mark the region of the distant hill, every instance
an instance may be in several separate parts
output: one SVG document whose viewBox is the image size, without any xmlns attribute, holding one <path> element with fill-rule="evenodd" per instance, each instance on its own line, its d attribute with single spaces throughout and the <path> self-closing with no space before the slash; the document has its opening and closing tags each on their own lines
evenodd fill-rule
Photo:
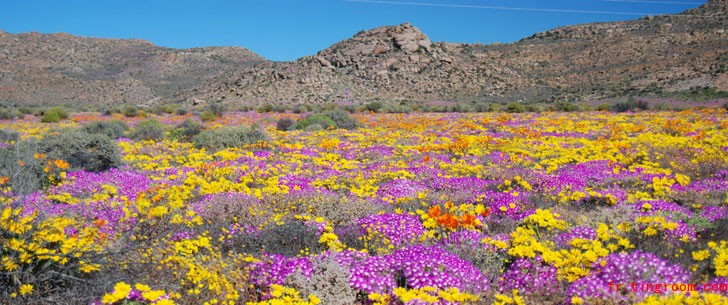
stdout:
<svg viewBox="0 0 728 305">
<path fill-rule="evenodd" d="M 536 34 L 515 43 L 490 45 L 433 42 L 415 26 L 406 24 L 363 31 L 316 54 L 290 62 L 270 62 L 245 49 L 228 47 L 178 50 L 157 47 L 143 41 L 81 38 L 63 34 L 46 35 L 33 33 L 16 35 L 0 32 L 0 102 L 46 104 L 79 102 L 99 104 L 121 103 L 146 103 L 183 101 L 197 103 L 222 100 L 235 104 L 281 103 L 290 104 L 338 101 L 365 102 L 378 99 L 419 101 L 446 100 L 474 101 L 579 99 L 688 90 L 703 87 L 728 92 L 728 0 L 712 0 L 698 8 L 674 15 L 653 16 L 631 21 L 587 24 L 563 27 Z"/>
<path fill-rule="evenodd" d="M 31 33 L 15 35 L 0 31 L 0 102 L 8 104 L 70 104 L 81 103 L 104 104 L 165 102 L 176 99 L 183 93 L 201 85 L 210 78 L 231 73 L 239 69 L 266 61 L 261 57 L 247 49 L 231 47 L 216 47 L 179 50 L 159 47 L 142 40 L 101 39 L 78 37 L 66 34 L 47 34 Z"/>
</svg>

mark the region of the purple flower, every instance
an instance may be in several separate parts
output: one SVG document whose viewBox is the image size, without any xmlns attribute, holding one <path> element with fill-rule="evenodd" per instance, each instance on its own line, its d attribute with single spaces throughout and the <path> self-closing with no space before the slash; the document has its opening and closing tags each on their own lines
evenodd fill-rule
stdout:
<svg viewBox="0 0 728 305">
<path fill-rule="evenodd" d="M 545 263 L 541 257 L 536 257 L 535 259 L 519 258 L 504 272 L 499 281 L 499 291 L 509 293 L 514 289 L 518 289 L 522 294 L 539 293 L 548 294 L 558 292 L 562 290 L 562 286 L 559 282 L 556 268 Z"/>
<path fill-rule="evenodd" d="M 634 295 L 641 298 L 656 292 L 643 289 L 638 285 L 645 283 L 689 283 L 690 274 L 679 265 L 672 265 L 667 261 L 659 258 L 653 254 L 639 251 L 628 253 L 614 253 L 606 257 L 606 263 L 594 262 L 591 274 L 576 281 L 567 289 L 567 296 L 574 296 L 605 299 L 616 302 L 628 302 L 628 296 L 623 295 L 624 290 L 629 295 Z M 616 284 L 620 284 L 622 290 L 616 290 Z M 632 289 L 632 282 L 637 286 Z"/>
<path fill-rule="evenodd" d="M 438 246 L 427 247 L 418 245 L 406 248 L 385 256 L 373 256 L 353 265 L 351 269 L 350 286 L 368 292 L 391 293 L 397 287 L 421 288 L 428 286 L 439 288 L 455 287 L 463 291 L 474 293 L 484 292 L 489 286 L 489 280 L 470 262 L 462 259 Z"/>
<path fill-rule="evenodd" d="M 556 245 L 562 247 L 566 247 L 570 241 L 577 238 L 591 240 L 595 240 L 597 236 L 596 232 L 597 231 L 589 227 L 583 226 L 579 226 L 571 229 L 567 232 L 561 233 L 556 236 L 554 242 L 555 240 Z"/>
<path fill-rule="evenodd" d="M 389 214 L 371 215 L 357 220 L 357 224 L 361 227 L 361 234 L 366 235 L 368 230 L 377 232 L 390 241 L 393 246 L 401 246 L 412 241 L 423 234 L 425 230 L 420 221 L 419 217 L 408 214 L 394 214 Z"/>
<path fill-rule="evenodd" d="M 287 277 L 298 270 L 300 270 L 304 276 L 309 277 L 312 275 L 313 267 L 311 260 L 307 258 L 289 257 L 277 254 L 265 255 L 261 260 L 261 262 L 251 264 L 250 281 L 255 284 L 262 286 L 269 286 L 272 284 L 284 285 Z"/>
</svg>

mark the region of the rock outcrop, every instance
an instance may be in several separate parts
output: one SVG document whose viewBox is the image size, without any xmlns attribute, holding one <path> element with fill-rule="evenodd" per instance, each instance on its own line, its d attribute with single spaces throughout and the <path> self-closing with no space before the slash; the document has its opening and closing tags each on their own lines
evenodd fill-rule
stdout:
<svg viewBox="0 0 728 305">
<path fill-rule="evenodd" d="M 364 102 L 376 99 L 395 100 L 458 100 L 465 101 L 525 99 L 529 100 L 582 99 L 631 94 L 678 91 L 708 86 L 725 92 L 728 69 L 728 18 L 726 0 L 713 0 L 700 7 L 677 15 L 652 16 L 633 21 L 587 24 L 563 27 L 536 34 L 512 44 L 485 45 L 431 42 L 419 29 L 407 23 L 360 32 L 350 39 L 338 43 L 310 57 L 305 57 L 293 62 L 258 65 L 255 70 L 243 69 L 230 77 L 218 79 L 209 85 L 201 87 L 196 93 L 207 99 L 223 99 L 235 103 L 308 103 L 338 101 Z M 283 70 L 286 77 L 275 77 Z"/>
</svg>

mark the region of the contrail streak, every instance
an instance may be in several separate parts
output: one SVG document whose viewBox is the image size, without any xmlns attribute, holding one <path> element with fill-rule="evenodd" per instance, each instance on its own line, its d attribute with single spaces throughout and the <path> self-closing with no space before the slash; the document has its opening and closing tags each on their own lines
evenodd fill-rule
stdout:
<svg viewBox="0 0 728 305">
<path fill-rule="evenodd" d="M 628 12 L 606 11 L 582 10 L 555 9 L 533 8 L 512 7 L 496 6 L 467 5 L 455 4 L 427 3 L 392 1 L 370 0 L 344 0 L 342 1 L 349 2 L 369 3 L 384 4 L 405 5 L 420 6 L 444 7 L 463 8 L 485 9 L 498 10 L 528 11 L 541 12 L 571 13 L 588 14 L 598 14 L 621 15 L 635 15 L 639 16 L 652 15 L 661 15 L 658 13 Z M 623 2 L 628 0 L 619 0 Z"/>
</svg>

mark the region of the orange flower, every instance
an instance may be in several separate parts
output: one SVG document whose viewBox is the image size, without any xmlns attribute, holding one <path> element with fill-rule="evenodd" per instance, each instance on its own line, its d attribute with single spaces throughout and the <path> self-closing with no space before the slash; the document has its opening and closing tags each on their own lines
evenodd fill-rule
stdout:
<svg viewBox="0 0 728 305">
<path fill-rule="evenodd" d="M 431 157 L 429 156 L 425 156 L 423 159 L 424 162 L 429 162 L 431 159 Z"/>
<path fill-rule="evenodd" d="M 459 223 L 457 219 L 451 215 L 450 214 L 446 214 L 437 218 L 438 223 L 441 224 L 450 229 L 454 229 L 458 227 Z"/>
<path fill-rule="evenodd" d="M 64 170 L 70 167 L 70 164 L 65 161 L 66 160 L 59 159 L 57 160 L 54 161 L 54 162 L 56 166 L 57 167 L 63 170 Z"/>
<path fill-rule="evenodd" d="M 432 218 L 437 218 L 439 215 L 440 217 L 441 211 L 440 206 L 434 206 L 428 210 L 428 216 Z"/>
<path fill-rule="evenodd" d="M 481 214 L 483 217 L 488 217 L 490 215 L 491 211 L 490 207 L 486 208 L 485 209 Z"/>
<path fill-rule="evenodd" d="M 107 221 L 103 219 L 99 218 L 98 218 L 92 223 L 98 227 L 102 227 L 107 224 Z"/>
<path fill-rule="evenodd" d="M 465 214 L 461 216 L 461 220 L 462 226 L 474 226 L 475 224 L 475 218 L 473 215 L 469 214 Z"/>
<path fill-rule="evenodd" d="M 0 185 L 3 185 L 7 183 L 10 179 L 11 178 L 7 176 L 4 176 L 0 177 Z"/>
</svg>

